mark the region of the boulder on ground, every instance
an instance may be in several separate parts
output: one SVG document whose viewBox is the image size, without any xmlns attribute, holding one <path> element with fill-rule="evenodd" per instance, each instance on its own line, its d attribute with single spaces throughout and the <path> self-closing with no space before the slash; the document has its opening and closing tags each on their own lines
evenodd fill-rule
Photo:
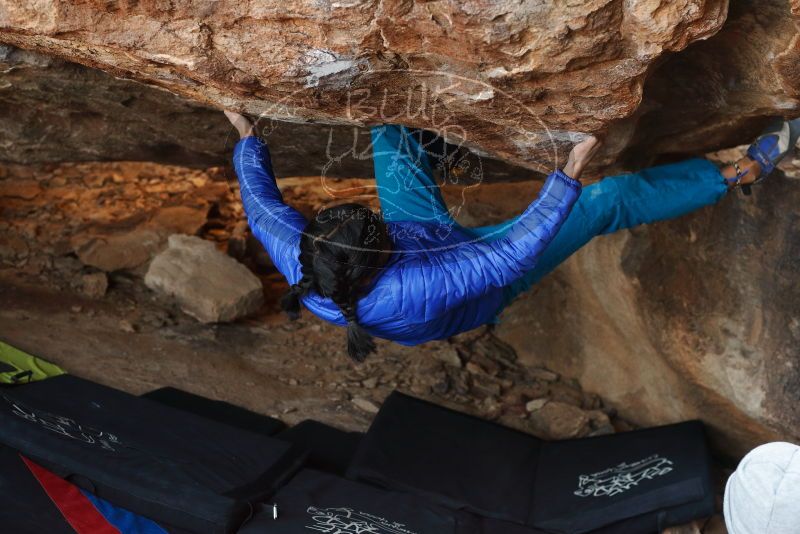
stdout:
<svg viewBox="0 0 800 534">
<path fill-rule="evenodd" d="M 72 244 L 76 254 L 83 264 L 108 272 L 134 269 L 145 264 L 162 247 L 163 239 L 160 234 L 152 230 L 137 228 L 129 232 L 106 235 L 90 236 L 80 235 L 73 237 Z"/>
<path fill-rule="evenodd" d="M 211 243 L 195 236 L 171 235 L 168 241 L 168 248 L 156 256 L 152 261 L 145 277 L 145 284 L 151 289 L 175 299 L 186 313 L 205 323 L 225 322 L 232 321 L 257 311 L 263 305 L 263 289 L 261 281 L 244 266 L 220 251 Z"/>
<path fill-rule="evenodd" d="M 96 272 L 92 273 L 84 274 L 81 278 L 82 293 L 91 298 L 102 298 L 106 293 L 108 289 L 108 278 L 105 272 Z"/>
<path fill-rule="evenodd" d="M 585 436 L 589 430 L 590 416 L 581 409 L 572 405 L 556 401 L 549 401 L 530 415 L 531 422 L 536 434 L 547 439 L 567 439 Z"/>
<path fill-rule="evenodd" d="M 138 226 L 128 229 L 92 229 L 74 236 L 71 241 L 72 247 L 83 264 L 108 272 L 123 270 L 134 270 L 144 265 L 163 249 L 168 236 L 174 234 L 196 234 L 207 221 L 208 206 L 175 206 L 160 208 L 146 221 Z"/>
</svg>

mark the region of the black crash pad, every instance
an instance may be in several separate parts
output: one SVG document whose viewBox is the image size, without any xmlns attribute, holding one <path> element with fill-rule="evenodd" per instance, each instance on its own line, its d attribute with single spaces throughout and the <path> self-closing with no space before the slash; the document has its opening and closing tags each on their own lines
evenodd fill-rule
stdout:
<svg viewBox="0 0 800 534">
<path fill-rule="evenodd" d="M 490 518 L 525 523 L 531 507 L 533 481 L 542 440 L 508 428 L 398 393 L 393 393 L 385 401 L 362 442 L 348 472 L 348 478 L 376 484 L 392 489 L 412 492 L 454 509 L 465 509 Z"/>
<path fill-rule="evenodd" d="M 231 427 L 69 375 L 65 375 L 0 392 L 0 442 L 18 450 L 55 473 L 117 505 L 160 522 L 188 530 L 206 533 L 232 533 L 251 513 L 253 503 L 272 493 L 299 468 L 303 460 L 288 443 Z"/>
<path fill-rule="evenodd" d="M 292 443 L 298 447 L 309 451 L 306 466 L 308 468 L 343 476 L 356 452 L 364 433 L 344 431 L 314 420 L 305 420 L 277 435 L 277 438 Z"/>
<path fill-rule="evenodd" d="M 636 431 L 583 439 L 549 442 L 476 418 L 394 392 L 385 402 L 362 442 L 348 472 L 348 478 L 373 483 L 389 489 L 409 491 L 454 509 L 468 510 L 482 516 L 532 526 L 553 532 L 579 534 L 602 528 L 615 532 L 650 534 L 658 529 L 711 515 L 714 509 L 710 462 L 702 423 L 695 421 Z"/>
<path fill-rule="evenodd" d="M 56 507 L 50 498 L 25 464 L 19 452 L 7 447 L 0 445 L 0 531 L 16 534 L 40 534 L 44 532 L 51 534 L 75 534 L 75 532 Z"/>
<path fill-rule="evenodd" d="M 272 436 L 286 429 L 286 424 L 278 419 L 259 414 L 227 402 L 214 400 L 171 387 L 165 387 L 143 394 L 142 397 L 178 409 L 231 426 L 266 436 Z"/>
<path fill-rule="evenodd" d="M 240 530 L 241 534 L 306 534 L 313 532 L 337 534 L 545 534 L 539 530 L 481 518 L 435 505 L 424 499 L 410 494 L 388 491 L 340 478 L 333 475 L 312 470 L 304 470 L 273 498 L 278 514 L 270 506 L 263 509 Z"/>
</svg>

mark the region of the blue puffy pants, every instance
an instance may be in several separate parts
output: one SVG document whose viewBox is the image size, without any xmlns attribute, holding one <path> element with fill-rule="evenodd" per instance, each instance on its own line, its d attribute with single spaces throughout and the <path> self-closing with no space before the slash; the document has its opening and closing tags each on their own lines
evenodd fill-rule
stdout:
<svg viewBox="0 0 800 534">
<path fill-rule="evenodd" d="M 727 186 L 717 166 L 705 159 L 691 159 L 683 162 L 646 169 L 636 173 L 608 177 L 586 187 L 556 237 L 543 253 L 537 266 L 507 288 L 505 305 L 534 284 L 596 236 L 639 225 L 677 217 L 717 202 L 727 193 Z M 414 131 L 402 126 L 386 125 L 372 128 L 373 157 L 377 187 L 383 215 L 387 222 L 414 221 L 457 226 L 446 206 L 434 177 L 429 157 Z M 470 234 L 490 240 L 501 236 L 513 220 L 497 225 L 466 229 Z"/>
</svg>

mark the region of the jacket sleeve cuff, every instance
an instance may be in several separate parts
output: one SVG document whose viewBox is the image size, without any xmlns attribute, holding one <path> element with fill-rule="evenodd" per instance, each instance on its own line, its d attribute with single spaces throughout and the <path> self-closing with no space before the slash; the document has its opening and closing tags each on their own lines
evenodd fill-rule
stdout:
<svg viewBox="0 0 800 534">
<path fill-rule="evenodd" d="M 549 175 L 563 182 L 570 187 L 574 189 L 581 190 L 582 186 L 581 182 L 572 178 L 562 171 L 562 170 L 558 169 Z"/>
</svg>

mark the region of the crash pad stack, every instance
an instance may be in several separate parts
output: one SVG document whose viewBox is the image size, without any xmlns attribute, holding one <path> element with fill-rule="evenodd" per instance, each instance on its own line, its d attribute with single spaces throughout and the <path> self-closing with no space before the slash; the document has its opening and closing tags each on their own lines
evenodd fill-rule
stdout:
<svg viewBox="0 0 800 534">
<path fill-rule="evenodd" d="M 349 478 L 391 489 L 425 496 L 430 501 L 449 508 L 468 511 L 483 517 L 557 533 L 579 534 L 598 531 L 625 533 L 660 533 L 664 528 L 712 515 L 714 511 L 711 465 L 702 423 L 695 421 L 648 429 L 581 439 L 550 442 L 398 393 L 393 393 L 384 403 L 361 444 L 348 470 Z"/>
<path fill-rule="evenodd" d="M 712 515 L 714 506 L 709 457 L 702 423 L 696 421 L 605 436 L 550 442 L 396 392 L 387 398 L 366 434 L 343 431 L 310 419 L 290 428 L 278 420 L 172 388 L 163 388 L 138 397 L 53 369 L 49 377 L 37 372 L 32 383 L 13 381 L 0 389 L 0 531 L 19 533 L 138 534 L 241 533 L 305 534 L 315 532 L 394 534 L 655 534 L 669 526 Z M 21 369 L 17 353 L 15 374 Z"/>
<path fill-rule="evenodd" d="M 304 457 L 289 443 L 243 430 L 69 375 L 60 376 L 0 391 L 0 442 L 63 478 L 105 500 L 164 524 L 195 532 L 234 533 L 252 513 L 254 504 L 271 495 L 288 480 L 303 463 Z"/>
</svg>

